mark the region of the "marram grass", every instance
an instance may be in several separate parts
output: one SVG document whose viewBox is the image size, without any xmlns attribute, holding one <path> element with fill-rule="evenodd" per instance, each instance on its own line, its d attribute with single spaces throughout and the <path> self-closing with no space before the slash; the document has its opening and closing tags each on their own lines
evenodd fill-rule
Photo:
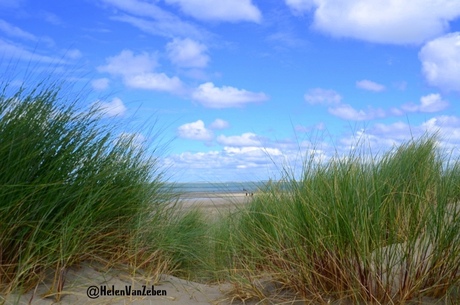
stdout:
<svg viewBox="0 0 460 305">
<path fill-rule="evenodd" d="M 409 141 L 383 156 L 370 158 L 363 150 L 362 156 L 355 152 L 344 158 L 336 158 L 323 165 L 307 160 L 301 180 L 288 176 L 278 184 L 272 184 L 254 198 L 252 203 L 227 219 L 220 228 L 215 247 L 221 270 L 230 264 L 227 271 L 235 283 L 236 291 L 244 299 L 253 297 L 260 300 L 289 290 L 299 299 L 327 304 L 334 300 L 346 300 L 355 304 L 399 304 L 409 300 L 423 297 L 452 298 L 452 291 L 458 289 L 460 277 L 460 208 L 458 204 L 460 183 L 458 161 L 450 162 L 438 152 L 435 136 L 427 136 Z M 260 287 L 261 278 L 269 279 L 279 290 L 267 292 Z"/>
<path fill-rule="evenodd" d="M 359 149 L 344 158 L 337 157 L 321 165 L 312 158 L 305 161 L 302 178 L 296 179 L 285 169 L 286 176 L 281 183 L 272 183 L 256 195 L 250 204 L 210 225 L 199 211 L 183 212 L 167 188 L 157 159 L 131 137 L 120 137 L 115 128 L 104 124 L 99 109 L 82 110 L 54 85 L 39 84 L 33 88 L 21 88 L 9 96 L 5 85 L 0 96 L 0 248 L 0 294 L 32 289 L 51 273 L 55 282 L 49 293 L 58 295 L 64 286 L 66 269 L 85 261 L 97 260 L 109 266 L 128 265 L 132 270 L 143 269 L 155 275 L 165 272 L 196 278 L 231 279 L 235 285 L 236 298 L 265 300 L 279 292 L 277 301 L 287 296 L 311 302 L 327 304 L 335 300 L 345 300 L 354 304 L 399 304 L 414 298 L 432 297 L 459 302 L 451 292 L 459 289 L 460 263 L 460 163 L 441 154 L 436 146 L 436 136 L 427 136 L 409 141 L 383 156 L 371 157 Z"/>
<path fill-rule="evenodd" d="M 202 232 L 204 227 L 197 224 L 196 216 L 178 214 L 175 208 L 174 200 L 165 189 L 162 172 L 155 157 L 145 148 L 137 144 L 134 137 L 120 136 L 114 127 L 102 120 L 103 114 L 99 108 L 79 109 L 71 99 L 54 84 L 41 83 L 32 88 L 21 87 L 10 95 L 11 89 L 5 84 L 0 97 L 0 292 L 6 294 L 12 291 L 27 291 L 39 284 L 50 271 L 54 271 L 54 285 L 49 293 L 59 295 L 65 281 L 65 270 L 84 261 L 96 260 L 109 265 L 126 264 L 134 268 L 144 268 L 155 274 L 185 270 L 193 263 L 197 265 L 198 259 L 187 253 L 195 251 L 183 234 L 189 237 Z"/>
</svg>

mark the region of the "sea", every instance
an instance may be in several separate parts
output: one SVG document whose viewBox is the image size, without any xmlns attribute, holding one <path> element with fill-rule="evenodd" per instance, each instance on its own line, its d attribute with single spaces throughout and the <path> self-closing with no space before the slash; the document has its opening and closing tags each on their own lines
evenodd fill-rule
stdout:
<svg viewBox="0 0 460 305">
<path fill-rule="evenodd" d="M 225 193 L 229 194 L 234 193 L 254 193 L 261 189 L 266 185 L 267 181 L 259 181 L 255 182 L 201 182 L 179 183 L 175 183 L 172 185 L 173 189 L 179 193 L 193 194 L 194 193 L 204 193 L 208 194 Z"/>
</svg>

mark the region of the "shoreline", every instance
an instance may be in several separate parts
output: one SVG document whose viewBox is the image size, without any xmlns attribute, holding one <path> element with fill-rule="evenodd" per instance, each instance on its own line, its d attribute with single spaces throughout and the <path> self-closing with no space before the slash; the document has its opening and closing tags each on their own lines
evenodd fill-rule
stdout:
<svg viewBox="0 0 460 305">
<path fill-rule="evenodd" d="M 251 202 L 254 196 L 248 196 L 244 193 L 210 193 L 198 192 L 196 193 L 190 193 L 179 197 L 178 203 L 183 210 L 198 209 L 203 212 L 204 216 L 212 219 L 216 219 L 220 215 L 234 211 Z"/>
</svg>

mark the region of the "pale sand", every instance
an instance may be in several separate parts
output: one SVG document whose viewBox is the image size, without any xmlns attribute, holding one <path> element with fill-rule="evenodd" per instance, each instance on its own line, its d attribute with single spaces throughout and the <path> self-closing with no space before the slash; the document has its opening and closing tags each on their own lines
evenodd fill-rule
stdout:
<svg viewBox="0 0 460 305">
<path fill-rule="evenodd" d="M 126 272 L 118 270 L 107 271 L 98 266 L 86 264 L 79 267 L 68 270 L 61 300 L 57 303 L 53 297 L 47 298 L 42 297 L 49 291 L 52 282 L 48 281 L 40 285 L 34 290 L 22 295 L 10 295 L 6 301 L 0 295 L 0 304 L 29 304 L 38 305 L 61 304 L 65 305 L 76 304 L 136 304 L 145 305 L 149 304 L 156 305 L 164 304 L 179 305 L 205 305 L 209 304 L 218 305 L 226 305 L 231 304 L 231 298 L 228 293 L 232 288 L 231 284 L 209 285 L 186 281 L 172 276 L 164 275 L 155 281 L 147 276 L 131 276 Z M 181 201 L 183 209 L 199 208 L 212 218 L 222 213 L 228 213 L 250 202 L 253 197 L 243 194 L 225 194 L 202 194 L 198 196 L 184 196 Z M 166 290 L 166 296 L 108 296 L 92 299 L 87 296 L 87 289 L 91 286 L 104 286 L 108 289 L 125 290 L 125 286 L 134 289 L 142 289 L 143 284 L 150 288 L 153 283 L 155 290 Z M 460 304 L 457 298 L 449 301 L 426 298 L 421 300 L 405 303 L 408 304 L 427 305 L 444 304 Z M 283 302 L 283 304 L 306 304 L 293 297 L 291 301 Z M 343 305 L 344 303 L 339 301 L 330 303 L 336 305 Z M 278 304 L 273 299 L 269 304 Z M 248 304 L 257 304 L 257 301 L 245 303 Z"/>
<path fill-rule="evenodd" d="M 185 210 L 190 209 L 197 208 L 202 211 L 208 216 L 212 219 L 214 219 L 221 215 L 230 213 L 247 204 L 253 199 L 253 196 L 248 196 L 244 193 L 215 193 L 211 194 L 201 193 L 196 193 L 192 195 L 186 194 L 181 197 L 180 201 L 181 205 Z"/>
<path fill-rule="evenodd" d="M 116 270 L 107 271 L 97 266 L 87 264 L 76 268 L 71 268 L 67 271 L 65 284 L 61 300 L 57 303 L 54 297 L 44 298 L 51 286 L 51 280 L 40 285 L 34 290 L 22 295 L 10 295 L 5 301 L 0 294 L 0 304 L 29 304 L 38 305 L 61 304 L 67 305 L 74 304 L 124 304 L 157 305 L 162 304 L 185 305 L 230 304 L 230 300 L 224 293 L 232 288 L 230 284 L 214 285 L 207 285 L 183 280 L 173 276 L 163 275 L 154 286 L 155 290 L 166 290 L 166 296 L 145 296 L 141 297 L 133 296 L 108 296 L 92 299 L 87 296 L 87 288 L 92 286 L 112 288 L 125 291 L 125 287 L 130 286 L 134 289 L 142 289 L 142 285 L 149 287 L 153 284 L 153 280 L 146 277 L 140 277 L 134 278 L 127 273 Z M 186 195 L 182 197 L 181 201 L 183 209 L 199 208 L 212 218 L 222 213 L 230 212 L 236 208 L 249 202 L 253 198 L 243 194 L 214 193 L 216 194 L 202 194 Z"/>
<path fill-rule="evenodd" d="M 110 290 L 113 288 L 116 290 L 125 290 L 127 286 L 137 290 L 143 289 L 142 284 L 151 289 L 153 282 L 147 277 L 133 277 L 117 270 L 107 271 L 88 265 L 84 265 L 78 268 L 72 268 L 68 271 L 62 296 L 60 301 L 57 303 L 53 297 L 42 298 L 48 292 L 51 282 L 47 282 L 41 285 L 35 290 L 20 296 L 14 295 L 10 295 L 4 304 L 30 304 L 39 305 L 62 304 L 68 305 L 73 304 L 138 304 L 145 305 L 150 304 L 155 305 L 165 304 L 184 305 L 189 304 L 193 305 L 216 304 L 229 304 L 229 301 L 223 293 L 231 288 L 229 284 L 225 285 L 208 285 L 186 281 L 172 276 L 163 275 L 154 286 L 154 290 L 158 290 L 165 291 L 166 295 L 158 296 L 102 296 L 92 299 L 87 296 L 88 287 L 95 286 L 99 287 L 103 286 Z M 2 299 L 0 296 L 0 304 Z"/>
</svg>

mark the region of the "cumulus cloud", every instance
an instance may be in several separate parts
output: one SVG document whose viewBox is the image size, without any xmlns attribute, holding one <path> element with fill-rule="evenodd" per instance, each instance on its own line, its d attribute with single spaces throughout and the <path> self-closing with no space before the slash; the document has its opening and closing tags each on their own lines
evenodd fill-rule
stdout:
<svg viewBox="0 0 460 305">
<path fill-rule="evenodd" d="M 293 140 L 279 141 L 272 141 L 264 140 L 263 146 L 259 145 L 238 146 L 232 145 L 225 145 L 222 149 L 205 152 L 185 152 L 180 154 L 168 156 L 167 163 L 178 172 L 187 171 L 189 177 L 199 177 L 205 180 L 217 180 L 226 181 L 259 180 L 278 175 L 280 166 L 288 164 L 293 169 L 301 169 L 305 156 L 312 157 L 315 162 L 324 162 L 334 157 L 349 156 L 351 149 L 363 149 L 362 157 L 374 158 L 378 155 L 389 151 L 396 146 L 408 141 L 412 138 L 417 138 L 429 132 L 439 132 L 440 137 L 438 142 L 440 148 L 459 154 L 460 140 L 460 118 L 452 115 L 434 116 L 423 123 L 416 125 L 401 121 L 394 122 L 389 124 L 381 123 L 374 124 L 367 129 L 361 129 L 337 139 L 340 145 L 332 145 L 327 142 L 319 142 L 311 143 L 307 141 L 298 142 Z M 241 143 L 244 135 L 240 135 L 240 140 L 230 144 Z M 251 139 L 254 134 L 245 137 Z M 260 175 L 255 178 L 254 174 Z"/>
<path fill-rule="evenodd" d="M 99 108 L 105 115 L 109 117 L 122 116 L 124 115 L 127 109 L 124 104 L 122 100 L 118 98 L 114 98 L 111 102 L 104 102 L 100 101 L 96 102 L 96 104 Z"/>
<path fill-rule="evenodd" d="M 311 154 L 315 161 L 320 162 L 326 158 L 325 152 L 317 145 L 313 145 L 309 142 L 303 141 L 299 142 L 295 140 L 287 140 L 282 142 L 277 141 L 270 143 L 266 143 L 262 146 L 258 145 L 254 146 L 234 146 L 230 145 L 222 147 L 222 149 L 205 152 L 186 152 L 179 154 L 169 156 L 166 160 L 167 166 L 174 168 L 176 172 L 187 171 L 189 177 L 196 179 L 198 176 L 204 180 L 241 181 L 247 180 L 252 181 L 273 178 L 280 174 L 279 168 L 286 165 L 299 171 L 302 167 L 301 163 L 305 154 Z"/>
<path fill-rule="evenodd" d="M 333 90 L 317 88 L 316 88 L 309 90 L 304 96 L 304 100 L 313 105 L 316 104 L 328 105 L 341 103 L 342 98 L 340 94 Z"/>
<path fill-rule="evenodd" d="M 420 104 L 416 104 L 410 103 L 403 105 L 401 108 L 406 111 L 411 112 L 437 112 L 443 110 L 449 106 L 449 104 L 447 101 L 443 100 L 440 94 L 428 94 L 430 95 L 422 96 L 420 100 Z"/>
<path fill-rule="evenodd" d="M 186 139 L 202 141 L 210 141 L 212 140 L 214 136 L 212 131 L 208 130 L 205 126 L 204 122 L 202 120 L 198 120 L 195 122 L 187 123 L 178 127 L 177 132 L 179 137 Z"/>
<path fill-rule="evenodd" d="M 209 57 L 206 53 L 208 48 L 205 45 L 195 41 L 188 38 L 184 39 L 176 39 L 171 42 L 167 44 L 166 48 L 168 56 L 172 63 L 176 65 L 181 67 L 192 68 L 202 68 L 206 67 L 209 61 Z"/>
<path fill-rule="evenodd" d="M 319 88 L 315 88 L 308 91 L 304 96 L 305 101 L 313 105 L 317 104 L 324 105 L 329 105 L 328 111 L 333 115 L 343 119 L 356 121 L 371 120 L 377 118 L 381 118 L 385 116 L 385 112 L 381 109 L 375 109 L 369 106 L 366 111 L 362 110 L 358 110 L 354 109 L 351 105 L 342 103 L 342 96 L 333 90 L 323 89 Z M 375 89 L 375 83 L 368 81 L 364 81 L 364 86 L 371 87 Z"/>
<path fill-rule="evenodd" d="M 381 153 L 386 152 L 401 144 L 406 142 L 414 138 L 416 139 L 427 134 L 432 134 L 437 133 L 438 139 L 439 149 L 447 149 L 456 154 L 453 156 L 458 156 L 460 152 L 458 148 L 460 144 L 460 118 L 456 116 L 441 115 L 433 117 L 418 125 L 408 123 L 399 121 L 388 124 L 381 123 L 377 123 L 366 130 L 361 129 L 349 136 L 344 137 L 340 139 L 341 149 L 346 154 L 346 150 L 364 144 L 371 151 L 373 156 L 377 153 Z"/>
<path fill-rule="evenodd" d="M 267 100 L 268 96 L 261 92 L 257 93 L 229 86 L 217 87 L 211 82 L 208 82 L 201 85 L 193 91 L 192 98 L 200 103 L 204 106 L 210 108 L 220 108 L 241 107 L 248 103 L 261 102 Z"/>
<path fill-rule="evenodd" d="M 332 114 L 343 119 L 357 121 L 370 120 L 378 118 L 381 118 L 385 116 L 385 112 L 381 109 L 376 109 L 369 107 L 366 111 L 362 110 L 358 110 L 354 109 L 351 105 L 347 104 L 340 104 L 340 105 L 328 108 L 328 112 Z"/>
<path fill-rule="evenodd" d="M 221 135 L 217 138 L 217 142 L 222 145 L 229 146 L 237 147 L 252 146 L 258 146 L 258 147 L 262 145 L 260 139 L 256 134 L 252 133 L 243 133 L 242 135 L 238 136 L 228 136 Z"/>
<path fill-rule="evenodd" d="M 460 70 L 460 32 L 455 32 L 435 39 L 425 44 L 419 53 L 419 58 L 422 63 L 422 71 L 428 83 L 441 89 L 447 91 L 460 91 L 460 84 L 459 80 Z"/>
<path fill-rule="evenodd" d="M 165 0 L 166 3 L 171 4 L 177 4 L 185 14 L 187 14 L 199 20 L 212 21 L 221 21 L 236 22 L 243 21 L 260 22 L 262 17 L 261 13 L 257 7 L 253 5 L 251 0 L 222 0 L 218 1 L 212 0 Z"/>
<path fill-rule="evenodd" d="M 399 122 L 401 121 L 389 124 L 379 123 L 374 124 L 373 129 L 372 127 L 371 132 L 375 135 L 380 136 L 384 135 L 388 137 L 393 138 L 400 140 L 404 139 L 408 136 L 410 136 L 410 127 L 407 123 L 401 122 Z"/>
<path fill-rule="evenodd" d="M 371 91 L 378 92 L 385 90 L 385 86 L 369 80 L 360 80 L 362 81 L 357 81 L 356 84 L 357 87 L 362 89 Z"/>
<path fill-rule="evenodd" d="M 444 139 L 452 142 L 448 143 L 444 143 L 444 146 L 452 146 L 458 149 L 458 145 L 460 145 L 460 117 L 443 115 L 441 116 L 437 116 L 430 119 L 422 124 L 421 128 L 430 132 L 441 132 L 439 133 L 446 138 Z"/>
<path fill-rule="evenodd" d="M 299 13 L 314 9 L 314 15 L 313 28 L 337 37 L 349 37 L 377 43 L 406 44 L 418 44 L 443 34 L 449 29 L 448 24 L 460 16 L 460 2 L 456 0 L 417 0 L 395 1 L 369 0 L 350 0 L 346 1 L 326 0 L 285 0 L 286 4 L 294 11 Z"/>
<path fill-rule="evenodd" d="M 151 90 L 172 92 L 173 93 L 181 91 L 183 86 L 181 80 L 177 77 L 170 77 L 163 73 L 143 73 L 145 74 L 133 75 L 125 78 L 125 84 L 130 87 L 134 88 Z"/>
<path fill-rule="evenodd" d="M 106 65 L 98 67 L 98 72 L 105 72 L 117 76 L 121 76 L 125 85 L 129 87 L 143 89 L 159 91 L 164 91 L 176 93 L 181 91 L 183 86 L 181 80 L 177 77 L 170 77 L 163 73 L 158 73 L 153 71 L 157 64 L 155 55 L 144 52 L 137 55 L 129 50 L 123 50 L 120 54 L 106 59 Z"/>
<path fill-rule="evenodd" d="M 121 51 L 120 54 L 106 58 L 107 65 L 98 67 L 99 72 L 107 72 L 111 74 L 118 75 L 133 75 L 146 73 L 153 70 L 157 66 L 157 62 L 156 55 L 145 52 L 135 55 L 133 51 L 124 49 L 126 50 Z"/>
<path fill-rule="evenodd" d="M 98 90 L 104 90 L 108 88 L 110 80 L 107 78 L 98 78 L 100 79 L 96 79 L 91 82 L 93 89 Z"/>
<path fill-rule="evenodd" d="M 216 130 L 224 129 L 228 128 L 230 125 L 227 121 L 220 119 L 216 119 L 215 121 L 210 124 L 210 128 L 213 129 L 218 129 Z"/>
</svg>

